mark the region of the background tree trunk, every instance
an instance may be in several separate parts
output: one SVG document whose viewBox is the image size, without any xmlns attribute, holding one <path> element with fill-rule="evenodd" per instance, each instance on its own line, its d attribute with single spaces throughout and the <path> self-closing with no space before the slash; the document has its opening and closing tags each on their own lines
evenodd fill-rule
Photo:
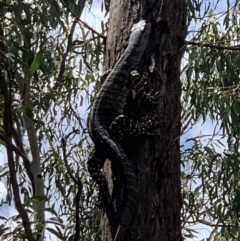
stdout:
<svg viewBox="0 0 240 241">
<path fill-rule="evenodd" d="M 180 166 L 180 146 L 179 141 L 181 125 L 181 110 L 180 97 L 181 93 L 180 84 L 180 69 L 181 59 L 183 52 L 183 45 L 186 34 L 186 9 L 185 0 L 148 1 L 146 0 L 137 1 L 119 0 L 111 1 L 110 11 L 109 26 L 107 37 L 105 60 L 105 70 L 112 68 L 123 52 L 126 48 L 129 35 L 132 24 L 137 22 L 141 19 L 145 19 L 152 22 L 152 30 L 150 39 L 141 66 L 140 71 L 148 81 L 147 87 L 149 91 L 153 90 L 162 93 L 157 105 L 150 104 L 138 97 L 133 99 L 130 95 L 126 109 L 126 114 L 135 119 L 140 119 L 146 116 L 155 116 L 158 124 L 153 131 L 160 135 L 149 138 L 144 138 L 136 140 L 129 140 L 124 149 L 128 157 L 134 164 L 135 171 L 138 182 L 138 211 L 137 215 L 126 240 L 159 240 L 178 241 L 182 240 L 180 220 L 180 213 L 182 204 L 181 197 Z M 117 221 L 110 207 L 108 207 L 102 217 L 102 240 L 111 240 L 117 226 Z M 119 167 L 111 166 L 107 162 L 105 169 L 109 183 L 113 183 L 108 187 L 113 190 L 113 201 L 119 200 L 121 191 L 121 188 Z M 116 213 L 121 213 L 116 204 Z"/>
</svg>

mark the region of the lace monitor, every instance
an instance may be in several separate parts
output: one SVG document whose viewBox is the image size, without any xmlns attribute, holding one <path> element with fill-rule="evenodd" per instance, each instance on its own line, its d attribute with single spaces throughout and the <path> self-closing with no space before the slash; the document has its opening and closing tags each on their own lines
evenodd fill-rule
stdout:
<svg viewBox="0 0 240 241">
<path fill-rule="evenodd" d="M 144 19 L 135 24 L 132 28 L 127 48 L 110 73 L 103 84 L 101 89 L 91 108 L 88 118 L 88 128 L 90 136 L 95 145 L 94 149 L 90 155 L 88 162 L 88 169 L 91 176 L 98 186 L 99 188 L 99 206 L 103 208 L 109 196 L 108 186 L 105 178 L 101 170 L 107 158 L 108 160 L 115 162 L 119 162 L 122 167 L 124 175 L 125 191 L 124 189 L 125 200 L 123 213 L 120 222 L 114 241 L 119 241 L 124 239 L 126 232 L 132 221 L 134 211 L 136 210 L 136 202 L 137 184 L 132 164 L 130 162 L 124 152 L 119 143 L 112 138 L 110 132 L 110 127 L 116 118 L 123 114 L 123 112 L 127 97 L 130 91 L 129 83 L 131 78 L 131 72 L 137 68 L 140 62 L 148 41 L 151 27 Z"/>
</svg>

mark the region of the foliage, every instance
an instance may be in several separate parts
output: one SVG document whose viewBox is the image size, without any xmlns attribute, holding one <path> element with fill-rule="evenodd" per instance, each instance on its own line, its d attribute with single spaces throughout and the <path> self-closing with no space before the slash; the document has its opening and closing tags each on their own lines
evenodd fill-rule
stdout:
<svg viewBox="0 0 240 241">
<path fill-rule="evenodd" d="M 7 84 L 10 95 L 10 114 L 13 119 L 13 133 L 14 145 L 22 150 L 14 152 L 15 174 L 17 178 L 17 190 L 21 195 L 21 203 L 24 207 L 31 221 L 39 223 L 36 227 L 32 227 L 33 236 L 40 234 L 35 231 L 43 220 L 34 213 L 41 213 L 33 204 L 43 202 L 46 215 L 46 237 L 54 236 L 61 240 L 66 240 L 74 235 L 79 230 L 81 240 L 97 240 L 100 216 L 98 211 L 95 207 L 95 197 L 92 183 L 87 175 L 85 161 L 91 148 L 86 135 L 86 125 L 85 121 L 86 104 L 93 99 L 100 85 L 95 80 L 99 79 L 99 69 L 102 63 L 104 36 L 106 28 L 105 23 L 101 22 L 102 29 L 99 33 L 82 20 L 81 17 L 85 10 L 88 14 L 92 5 L 92 1 L 52 1 L 1 1 L 0 6 L 0 16 L 4 34 L 1 38 L 5 46 L 1 50 L 1 69 Z M 0 231 L 0 237 L 9 240 L 19 240 L 20 236 L 24 234 L 22 225 L 20 225 L 22 216 L 18 214 L 7 216 L 1 213 L 0 217 L 2 225 Z M 0 175 L 7 188 L 7 194 L 1 202 L 2 208 L 12 204 L 16 199 L 13 186 L 11 187 L 9 166 L 2 162 Z M 3 105 L 6 96 L 2 94 L 1 98 L 0 121 L 1 145 L 9 145 L 3 134 L 3 118 L 5 114 Z M 27 159 L 32 159 L 30 174 L 34 175 L 35 186 L 25 168 L 31 164 Z M 44 180 L 44 189 L 38 188 L 42 184 L 35 183 L 39 178 Z M 64 155 L 63 140 L 68 144 Z M 18 145 L 16 138 L 23 142 L 22 148 Z M 27 153 L 26 164 L 22 156 Z M 76 220 L 80 221 L 80 226 L 75 225 Z M 77 194 L 81 194 L 80 198 L 76 198 Z M 91 87 L 96 82 L 96 88 Z M 37 146 L 33 146 L 36 139 Z M 40 235 L 44 235 L 42 228 Z M 14 153 L 10 146 L 10 152 Z"/>
<path fill-rule="evenodd" d="M 191 229 L 191 225 L 202 224 L 201 228 L 205 227 L 211 230 L 209 237 L 210 240 L 237 240 L 240 226 L 239 219 L 239 207 L 240 203 L 239 196 L 240 185 L 239 172 L 239 135 L 240 131 L 239 74 L 240 55 L 239 40 L 239 15 L 237 1 L 231 3 L 228 1 L 221 10 L 218 7 L 219 2 L 214 6 L 210 5 L 207 1 L 202 1 L 200 6 L 195 6 L 193 13 L 200 9 L 207 9 L 207 11 L 201 11 L 197 20 L 194 14 L 192 20 L 198 21 L 199 30 L 193 29 L 189 36 L 191 39 L 188 43 L 185 62 L 182 75 L 183 83 L 183 119 L 185 122 L 184 131 L 197 123 L 202 122 L 212 126 L 213 133 L 199 133 L 199 135 L 187 139 L 183 148 L 182 158 L 184 169 L 182 173 L 183 183 L 183 223 L 186 237 L 197 237 L 196 225 Z M 195 37 L 192 33 L 196 32 Z"/>
</svg>

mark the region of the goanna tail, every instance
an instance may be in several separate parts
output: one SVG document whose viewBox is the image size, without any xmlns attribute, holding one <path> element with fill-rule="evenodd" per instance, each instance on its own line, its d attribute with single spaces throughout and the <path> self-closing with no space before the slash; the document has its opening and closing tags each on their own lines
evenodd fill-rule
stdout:
<svg viewBox="0 0 240 241">
<path fill-rule="evenodd" d="M 124 153 L 121 147 L 117 145 L 117 149 L 123 154 L 119 154 L 117 158 L 123 168 L 124 176 L 123 176 L 125 184 L 124 191 L 124 208 L 122 216 L 121 215 L 119 226 L 115 235 L 114 241 L 121 241 L 125 238 L 127 231 L 131 224 L 133 220 L 133 218 L 136 214 L 137 206 L 137 183 L 134 171 L 134 169 L 127 157 Z"/>
</svg>

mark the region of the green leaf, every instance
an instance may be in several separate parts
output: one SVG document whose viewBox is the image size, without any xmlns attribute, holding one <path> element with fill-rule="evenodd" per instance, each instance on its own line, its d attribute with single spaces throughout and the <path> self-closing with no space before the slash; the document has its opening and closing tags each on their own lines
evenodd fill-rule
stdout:
<svg viewBox="0 0 240 241">
<path fill-rule="evenodd" d="M 55 235 L 55 236 L 59 238 L 59 240 L 65 240 L 64 236 L 63 235 L 60 231 L 60 233 L 55 230 L 52 228 L 46 227 L 46 231 L 47 230 L 51 233 Z"/>
<path fill-rule="evenodd" d="M 29 203 L 34 203 L 44 201 L 45 202 L 49 199 L 45 196 L 41 195 L 37 195 L 33 197 L 28 199 L 27 201 L 27 205 L 31 204 Z"/>
<path fill-rule="evenodd" d="M 31 109 L 25 106 L 22 107 L 22 108 L 26 115 L 33 121 L 34 121 L 33 117 L 33 113 Z"/>
<path fill-rule="evenodd" d="M 30 68 L 30 77 L 34 75 L 37 70 L 39 69 L 43 62 L 43 54 L 40 50 L 37 54 L 35 54 L 33 61 Z"/>
</svg>

